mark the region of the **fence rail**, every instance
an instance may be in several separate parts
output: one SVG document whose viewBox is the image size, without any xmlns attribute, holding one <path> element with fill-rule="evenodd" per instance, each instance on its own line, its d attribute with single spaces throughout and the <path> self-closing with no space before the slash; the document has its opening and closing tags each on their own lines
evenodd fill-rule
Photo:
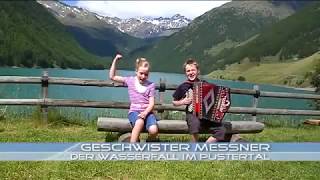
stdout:
<svg viewBox="0 0 320 180">
<path fill-rule="evenodd" d="M 46 99 L 0 99 L 0 105 L 37 105 L 44 106 L 67 107 L 81 107 L 100 108 L 129 109 L 129 103 L 125 102 L 116 102 L 96 101 L 78 100 L 56 99 L 44 98 Z M 228 111 L 228 113 L 243 114 L 250 114 L 273 115 L 301 115 L 320 116 L 320 111 L 308 110 L 299 110 L 277 109 L 256 108 L 248 107 L 231 107 Z M 186 109 L 183 107 L 178 107 L 168 104 L 155 104 L 155 110 L 183 111 Z"/>
<path fill-rule="evenodd" d="M 307 99 L 320 100 L 320 95 L 310 94 L 291 93 L 277 92 L 262 91 L 253 89 L 247 89 L 231 88 L 231 93 L 236 94 L 251 95 L 257 97 L 265 97 L 284 98 L 303 99 Z M 111 81 L 105 80 L 86 79 L 72 78 L 51 77 L 47 79 L 48 84 L 54 85 L 63 85 L 86 86 L 109 87 L 125 87 L 124 85 L 115 83 Z M 11 83 L 15 84 L 19 83 L 34 84 L 39 84 L 43 83 L 44 78 L 40 77 L 30 77 L 8 76 L 0 76 L 0 83 Z M 161 86 L 164 86 L 164 90 L 175 90 L 177 87 L 177 85 L 171 84 L 161 84 L 161 82 L 156 85 L 156 90 L 161 90 Z"/>
<path fill-rule="evenodd" d="M 126 87 L 121 84 L 113 83 L 112 81 L 104 80 L 69 78 L 53 77 L 49 77 L 47 72 L 45 70 L 42 77 L 32 77 L 10 76 L 0 76 L 0 83 L 27 84 L 40 84 L 41 88 L 42 98 L 38 99 L 0 99 L 0 105 L 40 105 L 45 118 L 46 120 L 47 107 L 51 106 L 74 107 L 108 108 L 123 109 L 129 109 L 129 103 L 121 102 L 94 101 L 82 100 L 54 99 L 48 98 L 48 89 L 49 85 L 62 85 L 85 86 L 110 87 Z M 286 98 L 320 100 L 320 95 L 310 94 L 276 92 L 260 91 L 258 86 L 255 84 L 254 89 L 243 89 L 231 88 L 231 93 L 234 94 L 249 95 L 253 96 L 253 100 L 252 107 L 231 107 L 227 113 L 250 114 L 253 116 L 254 122 L 257 114 L 272 115 L 307 115 L 316 116 L 320 115 L 320 111 L 310 110 L 275 109 L 257 108 L 259 97 Z M 162 98 L 159 99 L 161 100 L 155 104 L 155 109 L 161 111 L 165 110 L 178 111 L 184 111 L 185 107 L 176 107 L 170 104 L 164 104 Z M 163 93 L 167 90 L 175 90 L 178 85 L 167 84 L 160 80 L 156 87 L 159 92 L 160 96 L 163 97 Z"/>
</svg>

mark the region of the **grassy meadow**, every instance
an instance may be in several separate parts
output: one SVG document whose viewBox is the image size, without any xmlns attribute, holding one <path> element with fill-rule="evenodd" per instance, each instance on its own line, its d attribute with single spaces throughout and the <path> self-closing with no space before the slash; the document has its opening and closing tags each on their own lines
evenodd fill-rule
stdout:
<svg viewBox="0 0 320 180">
<path fill-rule="evenodd" d="M 320 163 L 316 162 L 289 162 L 267 161 L 211 161 L 205 162 L 177 161 L 173 162 L 169 161 L 8 161 L 0 162 L 0 179 L 152 179 L 213 179 L 217 178 L 232 179 L 319 179 L 318 170 L 320 167 Z M 0 142 L 95 142 L 116 141 L 118 136 L 114 133 L 100 132 L 96 130 L 95 120 L 80 121 L 76 120 L 69 120 L 56 115 L 54 120 L 50 119 L 47 125 L 38 120 L 31 118 L 2 118 L 0 121 Z M 297 127 L 283 127 L 279 126 L 271 127 L 267 126 L 265 130 L 258 134 L 248 134 L 241 137 L 251 142 L 320 142 L 320 126 L 314 126 L 302 125 Z M 189 135 L 170 136 L 168 135 L 160 135 L 161 141 L 176 142 L 182 141 L 185 142 L 189 141 Z"/>
</svg>

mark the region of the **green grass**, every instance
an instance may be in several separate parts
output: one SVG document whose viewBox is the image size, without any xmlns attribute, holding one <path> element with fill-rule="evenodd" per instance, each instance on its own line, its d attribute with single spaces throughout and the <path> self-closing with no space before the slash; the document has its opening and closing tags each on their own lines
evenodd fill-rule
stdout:
<svg viewBox="0 0 320 180">
<path fill-rule="evenodd" d="M 36 122 L 31 121 L 27 119 L 23 121 L 17 121 L 13 122 L 13 121 L 0 122 L 0 126 L 2 130 L 0 134 L 0 141 L 3 142 L 80 142 L 78 141 L 86 142 L 84 141 L 93 142 L 104 142 L 105 133 L 97 131 L 93 125 L 87 125 L 83 126 L 79 125 L 61 126 L 48 126 L 42 125 Z"/>
<path fill-rule="evenodd" d="M 80 162 L 14 162 L 0 163 L 0 174 L 1 179 L 112 179 L 197 179 L 214 179 L 218 178 L 231 179 L 319 179 L 318 170 L 320 167 L 320 163 L 314 162 L 251 162 L 229 161 L 195 162 L 144 162 L 140 161 L 130 162 L 105 162 L 97 161 L 95 162 L 84 161 Z"/>
<path fill-rule="evenodd" d="M 85 123 L 81 124 L 78 122 L 77 124 L 59 125 L 55 123 L 47 125 L 44 125 L 37 120 L 27 119 L 9 119 L 0 121 L 0 142 L 104 142 L 106 141 L 111 142 L 117 140 L 117 133 L 101 132 L 97 131 L 96 122 Z M 320 142 L 320 126 L 303 125 L 295 127 L 288 127 L 272 126 L 272 124 L 266 127 L 263 132 L 256 134 L 245 134 L 241 136 L 247 140 L 254 142 Z M 189 135 L 173 135 L 163 134 L 160 136 L 162 141 L 175 142 L 185 141 L 184 142 L 189 141 Z M 202 135 L 202 139 L 207 136 Z"/>
<path fill-rule="evenodd" d="M 37 162 L 19 161 L 10 161 L 6 162 L 0 162 L 0 179 L 212 179 L 216 178 L 233 179 L 319 179 L 318 170 L 320 167 L 320 163 L 316 162 L 296 162 L 260 161 L 210 161 L 206 162 L 178 161 L 173 162 L 165 161 L 155 161 L 151 162 L 143 161 L 41 161 Z M 116 134 L 101 132 L 97 132 L 95 122 L 79 124 L 59 125 L 55 123 L 44 125 L 32 119 L 4 119 L 0 121 L 0 142 L 93 142 L 116 141 Z M 290 127 L 277 127 L 267 128 L 261 133 L 257 134 L 243 135 L 243 138 L 252 142 L 320 142 L 320 127 L 316 126 L 301 126 L 296 128 Z M 165 141 L 189 141 L 189 135 L 179 136 L 171 136 L 167 135 L 159 137 Z"/>
<path fill-rule="evenodd" d="M 240 76 L 244 77 L 246 81 L 250 82 L 259 83 L 276 84 L 281 85 L 296 86 L 310 86 L 310 77 L 307 77 L 311 72 L 315 65 L 320 59 L 320 54 L 319 52 L 307 58 L 300 60 L 296 61 L 280 62 L 260 62 L 262 63 L 244 61 L 240 64 L 236 63 L 229 66 L 227 66 L 225 70 L 220 70 L 214 71 L 206 76 L 212 78 L 220 78 L 224 79 L 237 80 Z"/>
</svg>

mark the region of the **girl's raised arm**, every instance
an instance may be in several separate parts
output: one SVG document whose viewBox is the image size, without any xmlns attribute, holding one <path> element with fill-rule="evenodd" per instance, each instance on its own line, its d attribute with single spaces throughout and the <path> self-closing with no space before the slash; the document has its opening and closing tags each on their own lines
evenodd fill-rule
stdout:
<svg viewBox="0 0 320 180">
<path fill-rule="evenodd" d="M 122 57 L 122 55 L 121 54 L 117 54 L 113 60 L 113 61 L 110 68 L 109 74 L 109 78 L 114 81 L 116 82 L 123 83 L 124 81 L 124 77 L 120 76 L 117 76 L 116 73 L 116 65 L 117 61 L 121 59 Z"/>
</svg>

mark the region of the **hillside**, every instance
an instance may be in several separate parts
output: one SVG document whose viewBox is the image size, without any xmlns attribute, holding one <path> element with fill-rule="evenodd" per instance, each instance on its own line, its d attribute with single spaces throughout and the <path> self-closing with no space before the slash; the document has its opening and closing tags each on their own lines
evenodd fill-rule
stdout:
<svg viewBox="0 0 320 180">
<path fill-rule="evenodd" d="M 310 86 L 314 72 L 314 68 L 320 64 L 320 51 L 312 55 L 312 56 L 295 61 L 279 62 L 259 62 L 261 63 L 254 62 L 250 62 L 248 59 L 243 61 L 240 63 L 235 63 L 226 67 L 225 70 L 220 70 L 214 71 L 206 76 L 206 77 L 217 79 L 223 79 L 234 80 L 247 81 L 257 83 L 275 84 L 299 87 L 306 87 Z"/>
<path fill-rule="evenodd" d="M 272 4 L 271 2 L 265 1 L 232 1 L 220 7 L 216 8 L 193 20 L 191 24 L 185 28 L 167 38 L 165 38 L 157 43 L 153 46 L 142 50 L 136 51 L 131 54 L 132 59 L 138 56 L 146 56 L 151 60 L 155 71 L 177 72 L 181 72 L 181 66 L 186 58 L 193 57 L 199 59 L 203 73 L 207 73 L 218 68 L 216 60 L 213 57 L 220 53 L 224 49 L 234 47 L 251 41 L 257 33 L 284 18 L 294 13 L 295 9 L 285 3 Z"/>
<path fill-rule="evenodd" d="M 0 66 L 17 66 L 32 67 L 36 66 L 45 67 L 80 68 L 103 68 L 106 63 L 100 58 L 91 54 L 84 50 L 66 30 L 63 25 L 59 22 L 44 8 L 39 4 L 34 1 L 0 1 Z"/>
<path fill-rule="evenodd" d="M 133 50 L 141 47 L 150 44 L 151 40 L 145 40 L 132 37 L 128 35 L 117 30 L 110 29 L 103 26 L 88 26 L 82 25 L 76 24 L 78 25 L 66 25 L 66 29 L 68 30 L 81 46 L 89 52 L 96 55 L 103 57 L 112 57 L 118 51 L 127 54 Z"/>
<path fill-rule="evenodd" d="M 269 28 L 265 29 L 253 40 L 244 45 L 233 48 L 227 49 L 215 56 L 214 59 L 217 59 L 221 68 L 225 64 L 231 64 L 239 61 L 247 57 L 250 61 L 257 62 L 263 61 L 269 59 L 279 61 L 290 59 L 296 60 L 307 57 L 318 51 L 320 47 L 320 7 L 320 2 L 316 2 L 311 4 L 293 15 L 275 24 Z"/>
</svg>

